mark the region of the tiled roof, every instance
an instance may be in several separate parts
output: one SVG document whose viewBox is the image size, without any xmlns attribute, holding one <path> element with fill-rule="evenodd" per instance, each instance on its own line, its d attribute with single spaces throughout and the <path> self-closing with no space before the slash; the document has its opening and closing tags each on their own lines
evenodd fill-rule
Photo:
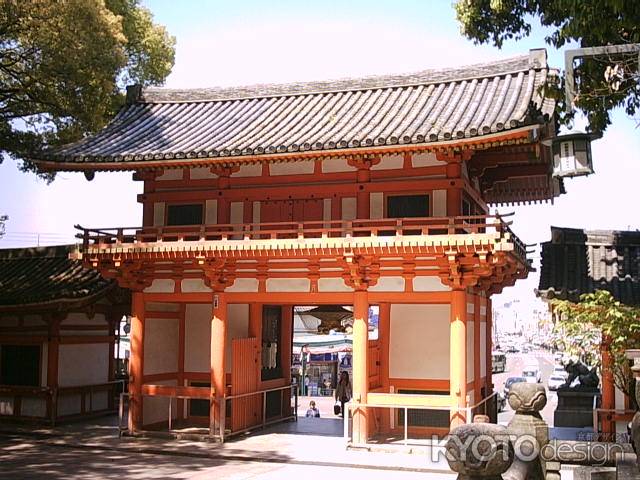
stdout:
<svg viewBox="0 0 640 480">
<path fill-rule="evenodd" d="M 640 231 L 587 231 L 576 229 L 552 227 L 552 240 L 542 244 L 542 264 L 538 294 L 544 298 L 559 298 L 577 301 L 582 293 L 591 293 L 597 290 L 608 290 L 621 302 L 631 305 L 640 305 Z"/>
<path fill-rule="evenodd" d="M 243 88 L 174 90 L 154 88 L 143 90 L 132 88 L 128 91 L 128 103 L 105 129 L 94 136 L 52 152 L 45 160 L 74 164 L 139 162 L 175 159 L 196 159 L 313 151 L 368 148 L 400 144 L 425 144 L 476 137 L 537 123 L 553 115 L 554 101 L 540 96 L 539 87 L 544 84 L 549 73 L 545 50 L 532 50 L 529 55 L 464 68 L 422 72 L 414 74 L 279 85 L 261 85 Z"/>
<path fill-rule="evenodd" d="M 69 254 L 75 247 L 71 246 L 57 246 L 40 248 L 10 249 L 0 250 L 0 308 L 21 305 L 27 305 L 54 302 L 64 302 L 81 300 L 92 296 L 112 287 L 114 283 L 101 277 L 98 271 L 85 268 L 80 260 L 72 260 L 68 258 Z"/>
</svg>

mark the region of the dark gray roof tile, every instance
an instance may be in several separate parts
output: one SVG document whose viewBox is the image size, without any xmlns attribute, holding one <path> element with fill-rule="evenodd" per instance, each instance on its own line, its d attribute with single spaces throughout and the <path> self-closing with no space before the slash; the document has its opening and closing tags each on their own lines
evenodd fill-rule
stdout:
<svg viewBox="0 0 640 480">
<path fill-rule="evenodd" d="M 52 152 L 47 159 L 59 162 L 87 162 L 110 163 L 185 158 L 227 157 L 315 150 L 327 150 L 413 143 L 430 143 L 483 135 L 521 126 L 533 121 L 527 116 L 531 102 L 545 115 L 552 116 L 554 100 L 541 97 L 537 87 L 543 84 L 548 72 L 545 53 L 534 49 L 529 55 L 470 67 L 356 79 L 275 85 L 259 85 L 250 87 L 178 90 L 152 88 L 144 90 L 136 101 L 127 105 L 104 130 L 94 136 Z"/>
</svg>

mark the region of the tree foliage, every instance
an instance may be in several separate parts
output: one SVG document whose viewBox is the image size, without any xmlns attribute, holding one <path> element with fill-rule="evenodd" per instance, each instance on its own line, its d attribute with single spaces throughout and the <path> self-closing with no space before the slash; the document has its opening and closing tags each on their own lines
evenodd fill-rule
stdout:
<svg viewBox="0 0 640 480">
<path fill-rule="evenodd" d="M 170 72 L 174 61 L 174 40 L 162 26 L 154 24 L 151 13 L 140 5 L 138 0 L 0 0 L 0 152 L 22 161 L 23 170 L 36 170 L 27 159 L 36 157 L 44 149 L 77 140 L 102 128 L 123 103 L 123 86 L 133 82 L 148 85 L 160 85 Z"/>
<path fill-rule="evenodd" d="M 619 389 L 628 394 L 630 390 L 629 380 L 630 376 L 629 363 L 625 355 L 626 350 L 640 348 L 640 308 L 625 305 L 616 300 L 609 291 L 599 290 L 594 293 L 581 295 L 581 300 L 578 304 L 567 301 L 553 300 L 553 306 L 560 318 L 555 327 L 557 332 L 563 340 L 565 349 L 569 353 L 583 358 L 588 363 L 594 363 L 594 359 L 599 359 L 600 349 L 603 339 L 607 342 L 612 361 L 612 371 L 614 382 Z"/>
<path fill-rule="evenodd" d="M 518 40 L 531 34 L 531 21 L 536 17 L 550 32 L 544 40 L 558 49 L 573 41 L 582 47 L 640 43 L 640 2 L 633 0 L 594 0 L 586 1 L 564 0 L 458 0 L 455 5 L 457 15 L 463 34 L 477 43 L 491 43 L 500 48 L 506 40 Z M 604 131 L 611 121 L 610 113 L 613 108 L 622 107 L 632 117 L 640 108 L 640 80 L 638 76 L 638 52 L 634 54 L 621 54 L 582 60 L 576 70 L 576 82 L 579 94 L 574 99 L 575 106 L 584 112 L 588 119 L 591 131 Z M 556 83 L 548 85 L 558 99 L 558 111 L 560 120 L 566 123 L 572 122 L 572 116 L 565 113 L 563 79 Z"/>
</svg>

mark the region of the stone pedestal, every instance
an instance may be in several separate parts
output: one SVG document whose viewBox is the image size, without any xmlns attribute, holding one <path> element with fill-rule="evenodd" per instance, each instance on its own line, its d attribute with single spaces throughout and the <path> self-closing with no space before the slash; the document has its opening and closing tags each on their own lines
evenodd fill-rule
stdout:
<svg viewBox="0 0 640 480">
<path fill-rule="evenodd" d="M 582 390 L 558 390 L 557 394 L 558 398 L 558 404 L 554 414 L 554 427 L 571 427 L 576 428 L 593 427 L 593 415 L 594 403 L 600 395 L 599 389 L 584 389 Z"/>
</svg>

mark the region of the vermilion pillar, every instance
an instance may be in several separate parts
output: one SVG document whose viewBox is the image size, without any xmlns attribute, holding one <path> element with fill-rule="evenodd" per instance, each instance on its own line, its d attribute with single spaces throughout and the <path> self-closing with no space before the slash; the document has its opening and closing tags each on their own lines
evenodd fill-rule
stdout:
<svg viewBox="0 0 640 480">
<path fill-rule="evenodd" d="M 141 430 L 143 419 L 143 406 L 142 391 L 143 380 L 144 330 L 144 325 L 145 305 L 143 293 L 134 291 L 132 295 L 132 307 L 130 347 L 131 351 L 129 367 L 129 393 L 130 397 L 129 410 L 129 431 Z"/>
<path fill-rule="evenodd" d="M 356 210 L 357 208 L 356 217 L 358 219 L 368 219 L 370 216 L 370 195 L 366 188 L 366 183 L 370 182 L 370 173 L 369 166 L 358 169 L 357 174 L 358 188 L 356 196 Z"/>
<path fill-rule="evenodd" d="M 47 353 L 47 387 L 53 391 L 58 388 L 58 373 L 59 355 L 60 333 L 60 327 L 61 319 L 54 316 L 50 319 L 49 330 L 49 337 Z M 53 423 L 57 415 L 57 395 L 53 394 L 47 405 L 48 409 L 48 416 Z"/>
<path fill-rule="evenodd" d="M 225 410 L 223 399 L 225 395 L 225 356 L 227 321 L 227 304 L 224 292 L 214 292 L 211 326 L 211 345 L 210 364 L 211 386 L 214 392 L 214 398 L 210 407 L 210 425 L 211 433 L 216 434 L 224 431 Z"/>
<path fill-rule="evenodd" d="M 474 358 L 474 403 L 477 403 L 482 400 L 481 391 L 482 387 L 481 378 L 481 356 L 486 354 L 480 351 L 481 341 L 481 329 L 480 306 L 480 296 L 476 294 L 472 296 L 474 304 L 474 346 L 473 350 Z"/>
<path fill-rule="evenodd" d="M 452 428 L 465 423 L 466 417 L 465 411 L 467 390 L 466 389 L 467 384 L 466 365 L 466 303 L 467 295 L 465 290 L 454 290 L 451 292 L 452 300 L 451 305 L 450 328 L 450 403 L 451 407 L 450 422 Z"/>
<path fill-rule="evenodd" d="M 353 329 L 353 377 L 352 381 L 353 399 L 354 403 L 366 403 L 369 387 L 368 350 L 368 312 L 369 308 L 368 299 L 368 295 L 366 291 L 356 291 L 354 294 L 354 310 L 353 314 L 354 318 Z M 366 409 L 360 408 L 356 408 L 353 413 L 353 427 L 352 434 L 353 442 L 357 444 L 365 444 L 367 440 L 368 425 Z"/>
<path fill-rule="evenodd" d="M 485 303 L 486 333 L 486 395 L 488 396 L 493 393 L 492 373 L 492 364 L 493 338 L 492 331 L 493 333 L 492 318 L 492 303 L 490 298 L 486 298 Z"/>
<path fill-rule="evenodd" d="M 384 392 L 389 392 L 390 387 L 389 372 L 389 359 L 390 337 L 390 323 L 391 303 L 380 303 L 379 308 L 378 339 L 380 346 L 380 364 L 379 368 L 380 382 Z M 383 433 L 390 431 L 390 412 L 386 409 L 381 409 L 380 429 Z"/>
<path fill-rule="evenodd" d="M 601 347 L 602 371 L 602 408 L 608 410 L 615 410 L 615 387 L 612 369 L 612 360 L 609 348 L 609 338 L 603 335 Z M 605 412 L 602 421 L 602 429 L 603 433 L 615 433 L 615 422 L 609 419 L 612 415 L 613 412 Z"/>
</svg>

